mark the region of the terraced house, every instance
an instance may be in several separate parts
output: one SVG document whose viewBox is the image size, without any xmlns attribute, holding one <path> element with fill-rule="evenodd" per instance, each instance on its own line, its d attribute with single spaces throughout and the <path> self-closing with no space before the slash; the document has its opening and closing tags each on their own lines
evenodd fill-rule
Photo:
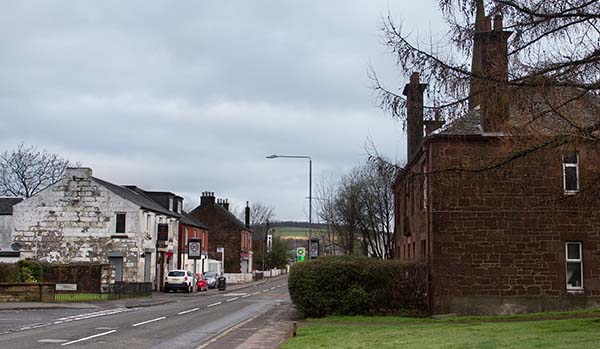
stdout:
<svg viewBox="0 0 600 349">
<path fill-rule="evenodd" d="M 428 298 L 432 313 L 484 314 L 561 310 L 597 305 L 600 301 L 600 209 L 597 198 L 597 180 L 600 167 L 600 150 L 595 143 L 576 134 L 597 121 L 597 102 L 583 99 L 569 102 L 574 90 L 559 88 L 542 91 L 508 86 L 507 40 L 511 33 L 503 29 L 502 17 L 496 16 L 493 21 L 478 10 L 473 53 L 472 78 L 468 113 L 456 117 L 444 127 L 440 119 L 423 121 L 423 93 L 427 87 L 415 72 L 403 91 L 407 98 L 408 161 L 394 184 L 396 219 L 396 258 L 427 263 L 430 269 Z M 561 118 L 543 111 L 549 100 L 561 105 Z"/>
<path fill-rule="evenodd" d="M 13 206 L 13 241 L 20 246 L 21 258 L 29 258 L 41 261 L 63 263 L 109 263 L 114 265 L 116 281 L 141 282 L 153 282 L 155 289 L 159 289 L 165 272 L 177 265 L 178 222 L 178 212 L 163 207 L 146 195 L 144 191 L 134 186 L 120 186 L 92 176 L 92 170 L 88 168 L 69 168 L 61 180 L 31 197 Z"/>
</svg>

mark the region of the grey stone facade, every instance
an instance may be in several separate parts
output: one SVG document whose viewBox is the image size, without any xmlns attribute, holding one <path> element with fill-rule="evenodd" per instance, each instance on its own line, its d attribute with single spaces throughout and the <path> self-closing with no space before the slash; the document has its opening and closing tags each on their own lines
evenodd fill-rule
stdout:
<svg viewBox="0 0 600 349">
<path fill-rule="evenodd" d="M 46 189 L 14 206 L 13 211 L 14 232 L 13 240 L 22 246 L 21 257 L 49 262 L 68 263 L 111 263 L 117 266 L 116 280 L 133 282 L 152 281 L 157 287 L 160 283 L 163 272 L 176 265 L 176 254 L 170 259 L 166 257 L 169 251 L 177 251 L 178 221 L 176 217 L 152 205 L 152 201 L 129 189 L 92 177 L 92 170 L 87 168 L 68 169 L 63 179 Z M 169 239 L 158 244 L 157 234 L 159 222 L 168 225 Z M 116 233 L 116 218 L 117 214 L 125 214 L 125 232 Z"/>
</svg>

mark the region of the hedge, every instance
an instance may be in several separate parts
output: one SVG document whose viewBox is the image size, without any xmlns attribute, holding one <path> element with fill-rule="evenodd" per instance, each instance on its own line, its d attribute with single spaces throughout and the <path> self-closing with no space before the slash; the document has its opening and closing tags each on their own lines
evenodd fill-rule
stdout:
<svg viewBox="0 0 600 349">
<path fill-rule="evenodd" d="M 16 263 L 0 263 L 0 282 L 40 282 L 44 281 L 44 274 L 47 269 L 47 263 L 31 260 L 20 260 Z"/>
<path fill-rule="evenodd" d="M 428 315 L 427 298 L 427 266 L 421 263 L 409 263 L 396 260 L 383 260 L 361 257 L 342 256 L 340 257 L 324 257 L 314 260 L 298 263 L 291 268 L 288 281 L 290 296 L 297 309 L 306 317 L 322 317 L 328 315 L 379 315 L 394 314 L 412 316 L 423 316 Z"/>
</svg>

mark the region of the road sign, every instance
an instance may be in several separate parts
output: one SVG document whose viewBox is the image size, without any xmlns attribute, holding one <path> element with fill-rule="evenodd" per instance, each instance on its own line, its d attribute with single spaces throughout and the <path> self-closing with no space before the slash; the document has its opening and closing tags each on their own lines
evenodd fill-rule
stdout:
<svg viewBox="0 0 600 349">
<path fill-rule="evenodd" d="M 191 259 L 200 259 L 202 255 L 202 240 L 194 238 L 188 240 L 188 257 Z"/>
<path fill-rule="evenodd" d="M 216 248 L 217 253 L 224 253 L 224 247 L 217 247 L 217 250 Z"/>
<path fill-rule="evenodd" d="M 305 257 L 305 248 L 303 247 L 297 247 L 296 250 L 296 261 L 304 261 Z"/>
</svg>

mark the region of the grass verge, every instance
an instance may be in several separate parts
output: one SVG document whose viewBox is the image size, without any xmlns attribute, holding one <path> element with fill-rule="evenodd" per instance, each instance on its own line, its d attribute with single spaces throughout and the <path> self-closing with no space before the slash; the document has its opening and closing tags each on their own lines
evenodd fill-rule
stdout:
<svg viewBox="0 0 600 349">
<path fill-rule="evenodd" d="M 435 319 L 415 319 L 387 317 L 331 317 L 320 320 L 311 320 L 300 326 L 297 337 L 290 339 L 281 347 L 285 349 L 308 348 L 460 348 L 598 348 L 600 341 L 600 313 L 595 310 L 563 313 L 545 313 L 506 317 L 470 317 Z M 558 320 L 547 319 L 566 315 L 574 318 Z M 580 316 L 595 316 L 586 318 Z"/>
</svg>

